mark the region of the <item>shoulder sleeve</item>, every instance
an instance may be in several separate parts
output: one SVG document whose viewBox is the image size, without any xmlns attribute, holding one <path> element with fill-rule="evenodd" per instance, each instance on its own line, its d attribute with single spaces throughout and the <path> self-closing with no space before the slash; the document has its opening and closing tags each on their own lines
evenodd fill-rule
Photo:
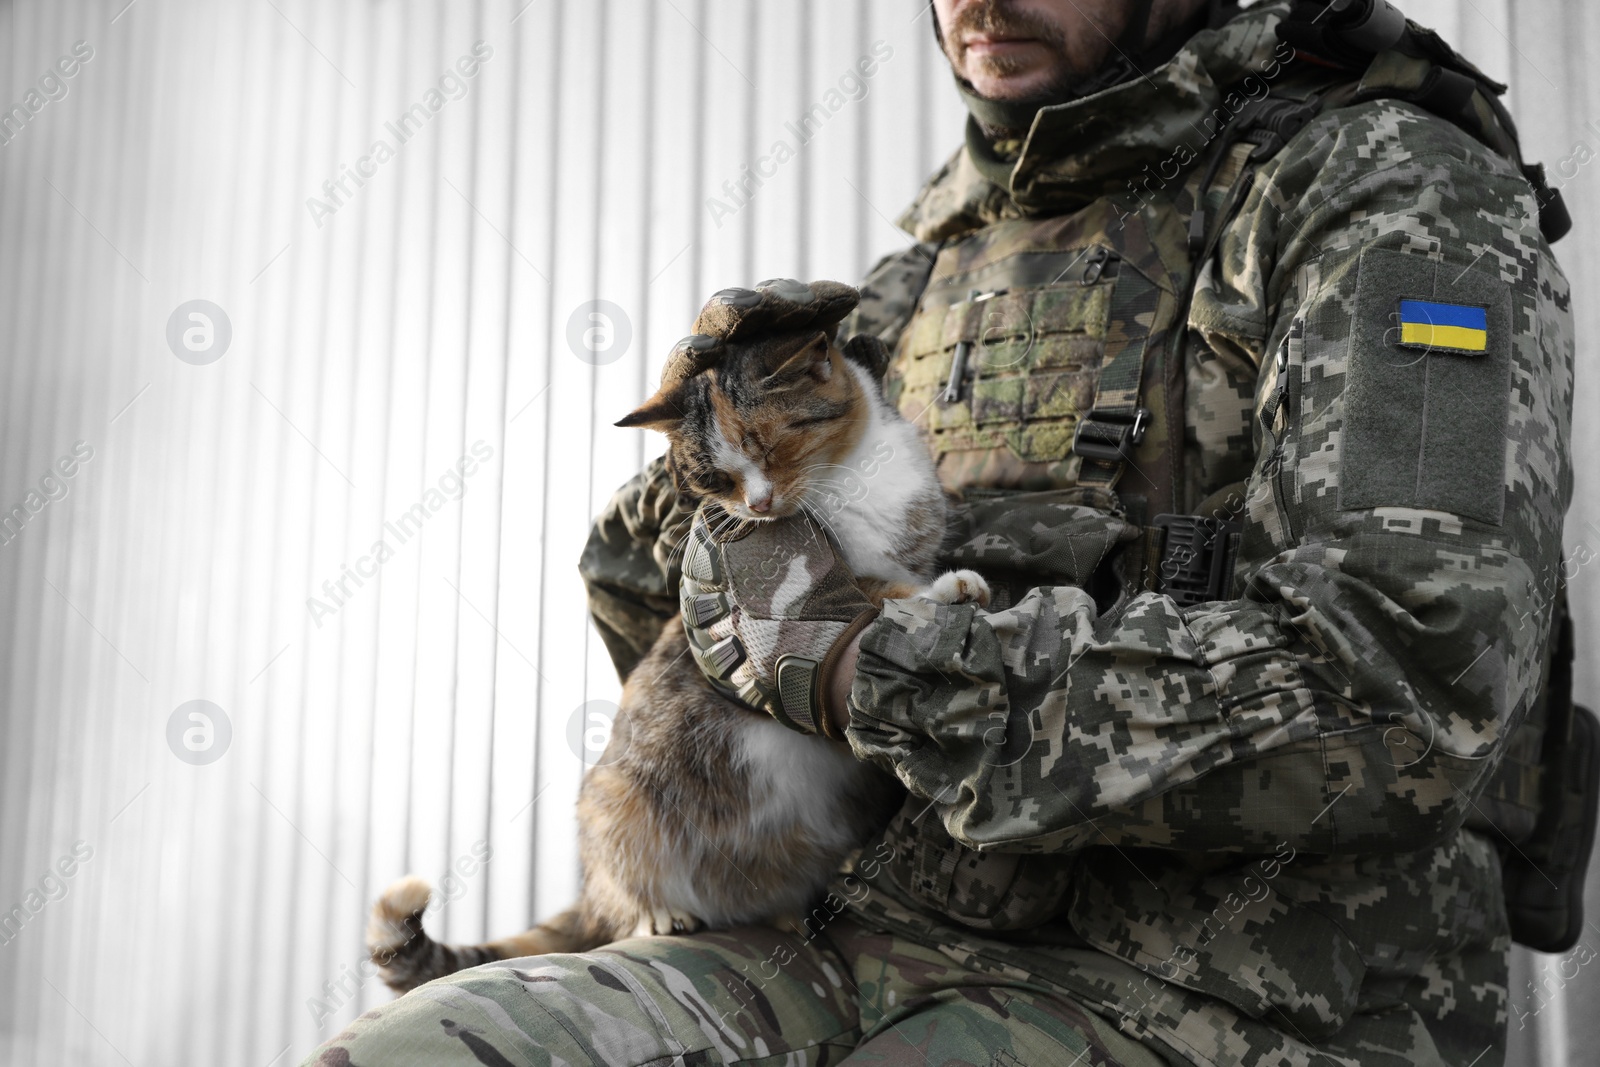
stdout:
<svg viewBox="0 0 1600 1067">
<path fill-rule="evenodd" d="M 667 622 L 678 613 L 679 545 L 687 534 L 694 505 L 677 494 L 663 458 L 656 459 L 616 492 L 593 526 L 578 566 L 586 586 L 591 616 L 618 671 L 623 679 L 649 650 Z"/>
<path fill-rule="evenodd" d="M 1444 123 L 1401 104 L 1381 103 L 1320 118 L 1262 174 L 1210 273 L 1212 327 L 1239 337 L 1267 338 L 1257 389 L 1255 460 L 1238 516 L 1245 530 L 1231 599 L 1180 610 L 1169 597 L 1141 593 L 1104 615 L 1085 591 L 1071 586 L 1038 587 L 1005 612 L 895 601 L 865 634 L 852 696 L 851 743 L 935 803 L 954 838 L 977 849 L 1060 850 L 1101 843 L 1192 849 L 1271 849 L 1284 841 L 1314 853 L 1422 848 L 1459 828 L 1537 690 L 1560 568 L 1562 519 L 1571 495 L 1570 444 L 1573 355 L 1568 285 L 1539 234 L 1534 196 L 1516 169 Z"/>
<path fill-rule="evenodd" d="M 844 320 L 839 329 L 839 336 L 846 339 L 863 334 L 874 336 L 892 350 L 912 316 L 931 275 L 938 247 L 931 243 L 919 243 L 880 259 L 860 285 L 861 299 L 856 309 Z"/>
</svg>

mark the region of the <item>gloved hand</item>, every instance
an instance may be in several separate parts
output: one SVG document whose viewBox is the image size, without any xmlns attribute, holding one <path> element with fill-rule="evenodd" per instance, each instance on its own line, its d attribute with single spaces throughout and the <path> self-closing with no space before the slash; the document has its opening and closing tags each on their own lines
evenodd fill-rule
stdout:
<svg viewBox="0 0 1600 1067">
<path fill-rule="evenodd" d="M 804 514 L 768 522 L 740 522 L 712 502 L 697 511 L 685 544 L 680 595 L 683 624 L 701 670 L 719 691 L 801 732 L 843 740 L 830 715 L 826 685 L 841 653 L 878 612 L 855 584 L 850 571 L 826 531 Z"/>
</svg>

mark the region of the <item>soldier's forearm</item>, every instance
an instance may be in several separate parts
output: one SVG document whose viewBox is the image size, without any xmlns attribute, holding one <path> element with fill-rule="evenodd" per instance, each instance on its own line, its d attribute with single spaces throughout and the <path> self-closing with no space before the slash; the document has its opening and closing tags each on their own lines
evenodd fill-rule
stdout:
<svg viewBox="0 0 1600 1067">
<path fill-rule="evenodd" d="M 852 697 L 851 740 L 857 752 L 879 761 L 936 804 L 951 834 L 971 848 L 1055 852 L 1095 844 L 1202 849 L 1270 849 L 1283 840 L 1309 852 L 1388 851 L 1422 847 L 1458 827 L 1527 688 L 1513 667 L 1514 648 L 1493 646 L 1506 620 L 1529 607 L 1530 571 L 1517 560 L 1477 561 L 1475 578 L 1459 580 L 1448 607 L 1422 602 L 1400 609 L 1410 579 L 1369 580 L 1338 570 L 1336 562 L 1403 558 L 1405 547 L 1341 545 L 1311 549 L 1259 571 L 1262 596 L 1180 612 L 1168 598 L 1145 593 L 1114 618 L 1101 618 L 1089 594 L 1072 587 L 1039 588 L 1010 610 L 992 613 L 920 602 L 893 602 L 863 636 Z"/>
</svg>

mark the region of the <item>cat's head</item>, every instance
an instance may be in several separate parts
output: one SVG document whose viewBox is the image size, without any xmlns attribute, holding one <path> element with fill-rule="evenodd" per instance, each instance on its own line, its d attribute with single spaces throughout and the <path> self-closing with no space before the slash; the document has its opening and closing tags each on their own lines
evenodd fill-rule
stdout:
<svg viewBox="0 0 1600 1067">
<path fill-rule="evenodd" d="M 679 491 L 717 502 L 737 518 L 760 521 L 798 513 L 809 489 L 827 480 L 860 439 L 870 415 L 868 387 L 881 369 L 882 346 L 858 337 L 841 350 L 824 330 L 803 330 L 724 347 L 714 365 L 675 382 L 669 378 L 661 390 L 616 425 L 659 430 L 669 439 L 668 465 Z M 865 382 L 853 374 L 845 361 L 853 358 L 870 372 Z"/>
</svg>

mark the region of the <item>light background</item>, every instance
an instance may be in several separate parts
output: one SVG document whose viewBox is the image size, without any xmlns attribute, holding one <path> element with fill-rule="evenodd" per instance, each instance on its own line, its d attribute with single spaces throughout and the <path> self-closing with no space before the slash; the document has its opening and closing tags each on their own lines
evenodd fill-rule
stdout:
<svg viewBox="0 0 1600 1067">
<path fill-rule="evenodd" d="M 16 103 L 77 40 L 94 56 L 0 153 L 0 512 L 17 505 L 80 440 L 94 455 L 0 553 L 0 911 L 9 911 L 78 840 L 94 855 L 0 953 L 0 1064 L 287 1065 L 387 993 L 373 980 L 352 997 L 327 995 L 360 961 L 365 910 L 380 886 L 410 870 L 434 879 L 484 841 L 493 853 L 430 924 L 452 940 L 510 933 L 567 905 L 576 887 L 573 800 L 583 763 L 571 737 L 585 702 L 615 699 L 618 683 L 587 621 L 575 563 L 593 513 L 660 443 L 609 425 L 638 401 L 709 292 L 775 275 L 851 279 L 906 239 L 890 222 L 959 139 L 962 115 L 918 0 L 739 3 L 732 0 L 134 0 L 0 3 L 0 107 Z M 1600 84 L 1590 75 L 1600 13 L 1571 0 L 1408 0 L 1401 5 L 1510 84 L 1529 155 L 1553 164 L 1600 139 Z M 1530 959 L 1518 958 L 1513 1062 L 1600 1063 L 1595 966 L 1555 994 L 1530 992 Z M 306 202 L 356 161 L 479 40 L 494 51 L 463 89 L 329 216 L 314 220 Z M 323 592 L 480 440 L 493 454 L 446 503 L 332 614 L 314 619 L 306 600 Z M 879 42 L 893 54 L 738 211 L 712 211 L 707 202 L 768 150 Z M 1578 169 L 1565 189 L 1579 228 L 1558 250 L 1574 284 L 1581 340 L 1595 338 L 1597 168 Z M 231 347 L 210 366 L 181 363 L 164 340 L 170 314 L 192 298 L 216 302 L 232 321 Z M 224 708 L 233 740 L 219 761 L 196 768 L 168 751 L 168 717 L 193 698 Z M 1568 543 L 1596 547 L 1595 375 L 1586 349 L 1578 382 L 1580 491 Z M 1581 694 L 1597 699 L 1595 576 L 1577 572 Z M 572 322 L 603 350 L 607 363 L 568 341 Z M 616 305 L 606 323 L 585 318 L 592 299 Z M 337 1009 L 318 1026 L 314 1000 Z"/>
</svg>

